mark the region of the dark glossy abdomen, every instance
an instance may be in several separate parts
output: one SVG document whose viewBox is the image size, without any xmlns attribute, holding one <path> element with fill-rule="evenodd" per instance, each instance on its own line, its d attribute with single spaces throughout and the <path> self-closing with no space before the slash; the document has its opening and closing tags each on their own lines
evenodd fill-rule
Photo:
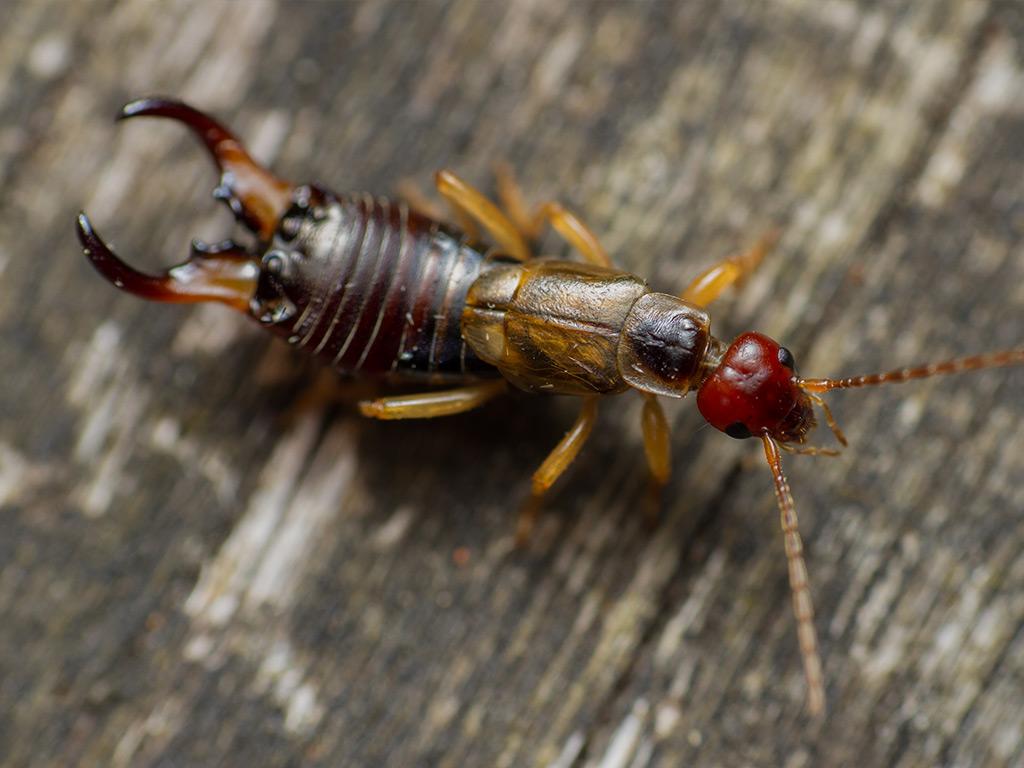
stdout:
<svg viewBox="0 0 1024 768">
<path fill-rule="evenodd" d="M 306 242 L 310 258 L 322 259 L 326 268 L 313 296 L 292 327 L 289 341 L 325 360 L 342 372 L 407 377 L 454 378 L 497 374 L 494 368 L 479 360 L 462 338 L 460 320 L 468 289 L 480 273 L 484 260 L 481 253 L 428 219 L 410 211 L 405 204 L 364 196 L 328 200 L 322 222 Z"/>
</svg>

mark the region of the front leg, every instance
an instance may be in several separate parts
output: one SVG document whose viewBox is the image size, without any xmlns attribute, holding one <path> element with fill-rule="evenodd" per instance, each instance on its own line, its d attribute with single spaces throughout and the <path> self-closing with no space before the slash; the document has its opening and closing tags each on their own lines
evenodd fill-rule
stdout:
<svg viewBox="0 0 1024 768">
<path fill-rule="evenodd" d="M 706 269 L 695 278 L 681 295 L 681 298 L 698 306 L 705 307 L 714 301 L 728 287 L 752 273 L 778 241 L 779 233 L 773 230 L 758 240 L 753 247 L 744 253 L 730 257 Z"/>
</svg>

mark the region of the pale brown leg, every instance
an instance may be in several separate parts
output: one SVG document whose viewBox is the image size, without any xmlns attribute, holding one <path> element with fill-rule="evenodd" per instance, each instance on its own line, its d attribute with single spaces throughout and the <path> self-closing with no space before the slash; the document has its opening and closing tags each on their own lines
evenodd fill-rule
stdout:
<svg viewBox="0 0 1024 768">
<path fill-rule="evenodd" d="M 709 305 L 728 287 L 747 276 L 760 264 L 764 257 L 775 245 L 779 236 L 778 231 L 772 231 L 760 239 L 753 247 L 743 254 L 731 257 L 708 268 L 699 274 L 681 294 L 681 298 L 702 307 Z"/>
<path fill-rule="evenodd" d="M 841 454 L 841 450 L 816 446 L 795 446 L 782 443 L 779 447 L 785 452 L 796 455 L 801 455 L 831 457 L 837 457 Z"/>
<path fill-rule="evenodd" d="M 839 426 L 833 415 L 831 410 L 825 401 L 821 396 L 814 393 L 808 393 L 809 398 L 821 408 L 825 416 L 827 424 L 837 440 L 844 448 L 848 444 L 845 435 Z"/>
<path fill-rule="evenodd" d="M 655 482 L 662 486 L 666 484 L 670 476 L 671 458 L 670 430 L 661 405 L 656 396 L 652 394 L 644 394 L 644 403 L 642 415 L 642 424 L 644 440 L 644 448 L 651 475 Z"/>
<path fill-rule="evenodd" d="M 406 178 L 399 181 L 395 188 L 399 196 L 415 211 L 428 218 L 451 226 L 462 231 L 466 235 L 470 242 L 476 243 L 481 241 L 481 236 L 479 228 L 474 220 L 462 210 L 453 205 L 449 206 L 450 214 L 426 194 L 414 180 Z"/>
<path fill-rule="evenodd" d="M 431 418 L 458 414 L 477 408 L 505 391 L 507 387 L 505 380 L 485 382 L 464 387 L 439 391 L 381 398 L 359 402 L 359 408 L 362 415 L 373 418 L 388 420 L 418 418 Z"/>
<path fill-rule="evenodd" d="M 313 381 L 312 385 L 302 391 L 287 409 L 282 413 L 281 420 L 290 425 L 310 412 L 340 404 L 350 405 L 355 401 L 363 400 L 374 395 L 378 386 L 367 378 L 340 379 L 336 371 L 324 368 Z"/>
<path fill-rule="evenodd" d="M 435 176 L 435 183 L 440 194 L 456 209 L 480 224 L 490 235 L 498 246 L 509 255 L 520 260 L 528 260 L 532 255 L 528 245 L 522 234 L 501 210 L 480 192 L 449 170 L 440 170 Z"/>
<path fill-rule="evenodd" d="M 502 162 L 495 167 L 497 179 L 499 199 L 517 228 L 528 238 L 537 239 L 540 235 L 545 220 L 572 246 L 582 255 L 585 261 L 598 266 L 613 267 L 612 261 L 594 233 L 577 217 L 557 202 L 547 202 L 540 205 L 533 214 L 529 213 L 519 186 L 510 167 Z"/>
<path fill-rule="evenodd" d="M 597 266 L 612 267 L 613 263 L 596 236 L 583 222 L 557 202 L 546 202 L 539 207 L 538 215 L 548 221 L 554 229 L 582 255 L 585 261 Z"/>
<path fill-rule="evenodd" d="M 530 213 L 512 167 L 508 163 L 499 162 L 494 165 L 498 197 L 500 204 L 514 224 L 525 237 L 531 240 L 538 240 L 541 234 L 543 225 L 543 218 L 534 213 Z"/>
<path fill-rule="evenodd" d="M 519 547 L 525 544 L 533 528 L 544 496 L 554 483 L 564 472 L 576 457 L 591 433 L 597 415 L 597 396 L 584 397 L 580 413 L 575 423 L 545 460 L 533 476 L 531 495 L 521 510 L 517 526 L 516 542 Z"/>
<path fill-rule="evenodd" d="M 646 514 L 649 524 L 653 525 L 657 520 L 662 491 L 669 479 L 671 468 L 671 454 L 670 429 L 660 403 L 655 395 L 645 393 L 642 415 L 642 425 L 645 453 L 651 476 Z"/>
</svg>

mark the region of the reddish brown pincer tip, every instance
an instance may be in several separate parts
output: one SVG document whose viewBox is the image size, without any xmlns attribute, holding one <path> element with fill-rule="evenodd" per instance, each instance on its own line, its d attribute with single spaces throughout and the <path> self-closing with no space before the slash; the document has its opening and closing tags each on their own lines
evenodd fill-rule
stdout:
<svg viewBox="0 0 1024 768">
<path fill-rule="evenodd" d="M 291 184 L 278 178 L 254 161 L 234 134 L 211 116 L 181 101 L 162 97 L 150 97 L 132 101 L 123 107 L 118 117 L 122 120 L 138 117 L 156 117 L 174 120 L 189 128 L 210 154 L 221 174 L 221 182 L 213 194 L 228 205 L 238 220 L 262 238 L 269 238 L 280 218 L 291 204 L 294 189 Z"/>
<path fill-rule="evenodd" d="M 76 221 L 76 230 L 85 255 L 100 274 L 119 289 L 148 300 L 178 303 L 213 301 L 224 303 L 244 313 L 255 290 L 258 276 L 258 265 L 244 250 L 232 243 L 212 247 L 199 244 L 193 246 L 193 254 L 186 262 L 170 269 L 161 275 L 148 275 L 133 268 L 116 255 L 94 230 L 90 221 L 84 212 L 80 212 Z"/>
<path fill-rule="evenodd" d="M 138 117 L 161 117 L 171 119 L 184 124 L 196 134 L 219 163 L 218 150 L 223 141 L 237 141 L 236 137 L 222 125 L 208 115 L 178 100 L 160 97 L 147 97 L 130 102 L 121 109 L 117 119 L 122 120 Z"/>
<path fill-rule="evenodd" d="M 162 284 L 163 280 L 138 272 L 116 256 L 95 231 L 88 217 L 84 212 L 79 212 L 76 222 L 76 231 L 85 255 L 100 274 L 118 288 L 145 298 L 158 299 L 165 290 Z"/>
</svg>

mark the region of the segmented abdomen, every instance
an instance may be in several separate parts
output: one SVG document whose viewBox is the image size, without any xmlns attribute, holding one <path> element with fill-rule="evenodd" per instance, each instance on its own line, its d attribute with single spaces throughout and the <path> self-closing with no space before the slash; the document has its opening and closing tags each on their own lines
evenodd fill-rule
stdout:
<svg viewBox="0 0 1024 768">
<path fill-rule="evenodd" d="M 462 338 L 460 321 L 468 289 L 480 273 L 484 260 L 481 253 L 431 220 L 410 210 L 407 205 L 368 195 L 330 199 L 321 207 L 318 219 L 304 237 L 309 258 L 324 259 L 323 278 L 292 327 L 291 343 L 309 350 L 342 371 L 370 374 L 423 375 L 438 377 L 497 374 L 493 368 L 479 360 Z"/>
</svg>

